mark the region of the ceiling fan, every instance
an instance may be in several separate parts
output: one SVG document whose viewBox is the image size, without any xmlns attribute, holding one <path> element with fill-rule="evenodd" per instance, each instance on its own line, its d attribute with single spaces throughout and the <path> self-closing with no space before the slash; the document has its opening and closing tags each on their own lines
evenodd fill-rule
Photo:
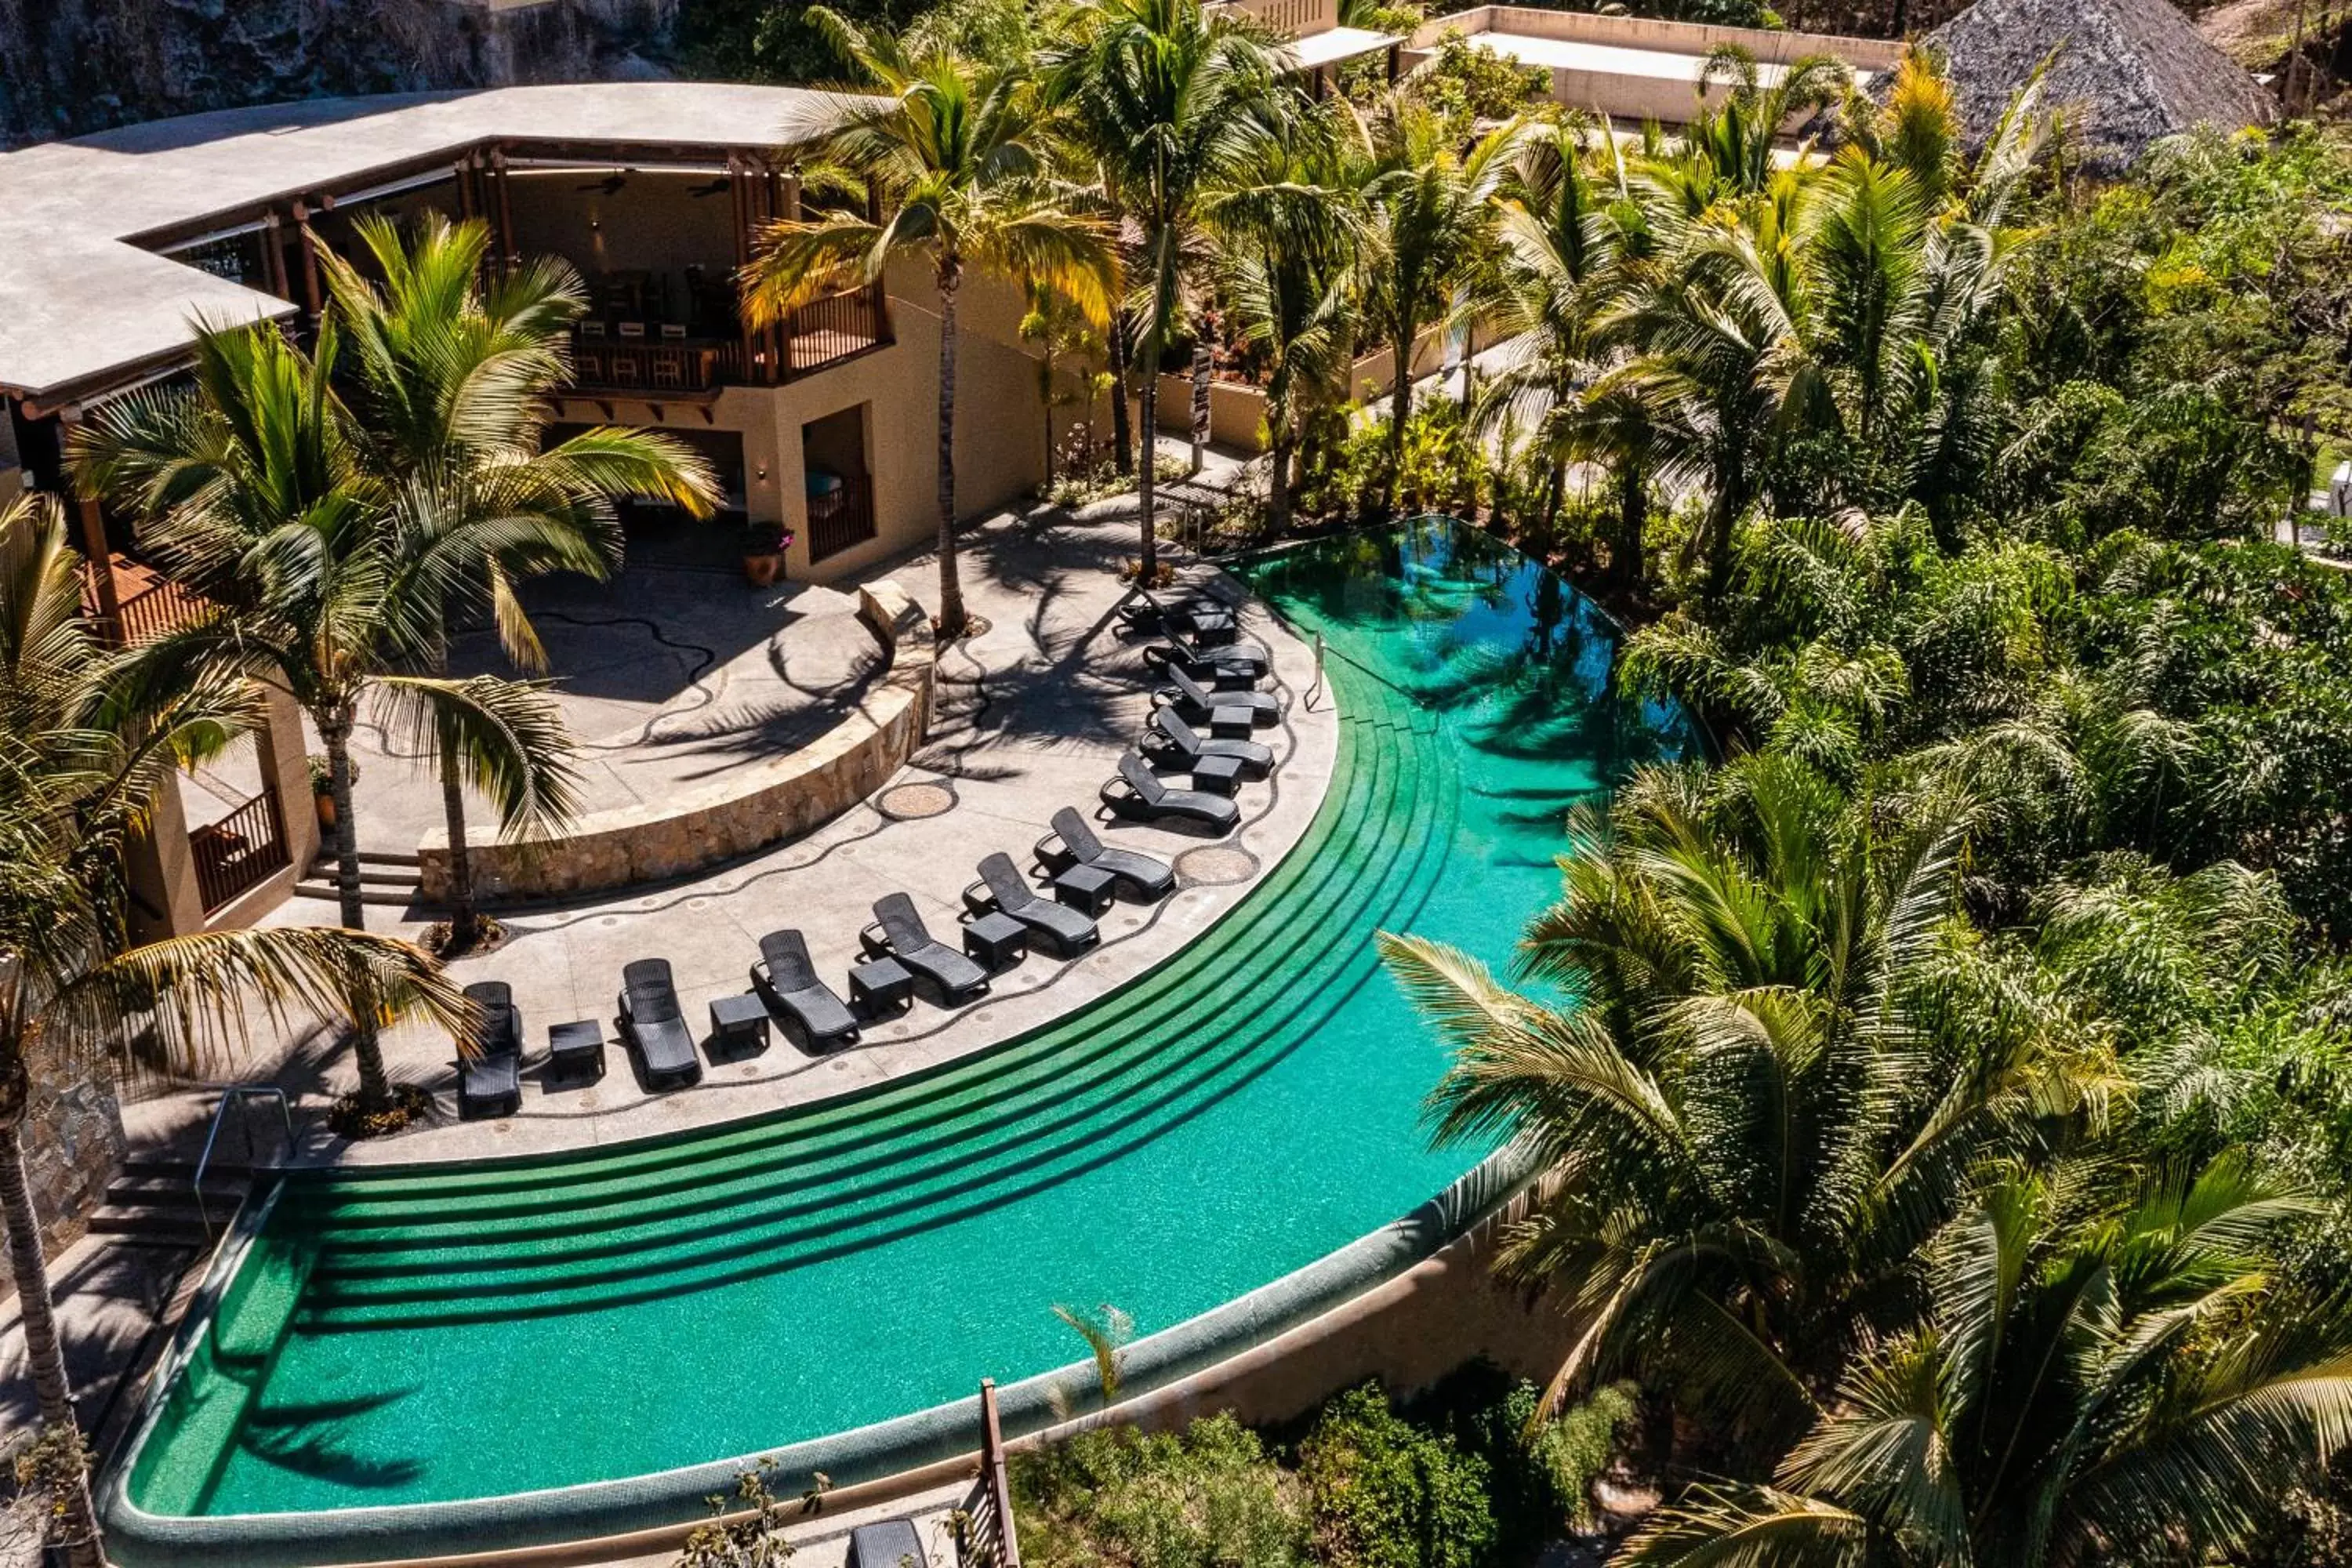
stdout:
<svg viewBox="0 0 2352 1568">
<path fill-rule="evenodd" d="M 713 179 L 707 184 L 689 187 L 688 194 L 692 198 L 701 198 L 724 194 L 729 190 L 730 183 L 728 177 L 723 175 Z"/>
<path fill-rule="evenodd" d="M 627 177 L 625 173 L 616 171 L 604 179 L 575 186 L 575 190 L 582 192 L 600 192 L 607 195 L 615 195 L 625 185 Z"/>
</svg>

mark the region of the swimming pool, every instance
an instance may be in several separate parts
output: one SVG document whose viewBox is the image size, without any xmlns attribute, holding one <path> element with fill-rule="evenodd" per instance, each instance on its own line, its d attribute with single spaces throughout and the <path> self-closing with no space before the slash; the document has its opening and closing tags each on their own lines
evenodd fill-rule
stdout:
<svg viewBox="0 0 2352 1568">
<path fill-rule="evenodd" d="M 1235 569 L 1302 635 L 1321 634 L 1343 731 L 1329 793 L 1300 845 L 1217 925 L 1157 970 L 1047 1027 L 973 1057 L 856 1095 L 714 1131 L 549 1159 L 290 1177 L 132 1458 L 121 1495 L 142 1515 L 213 1521 L 442 1503 L 583 1486 L 770 1451 L 967 1396 L 983 1374 L 1011 1381 L 1069 1363 L 1082 1350 L 1052 1305 L 1115 1302 L 1148 1334 L 1217 1309 L 1371 1233 L 1461 1177 L 1484 1151 L 1430 1148 L 1419 1118 L 1444 1056 L 1376 965 L 1372 932 L 1408 929 L 1503 961 L 1520 920 L 1556 892 L 1560 815 L 1633 763 L 1679 744 L 1671 714 L 1621 709 L 1608 687 L 1616 638 L 1605 616 L 1556 579 L 1473 531 L 1435 521 L 1304 545 Z"/>
</svg>

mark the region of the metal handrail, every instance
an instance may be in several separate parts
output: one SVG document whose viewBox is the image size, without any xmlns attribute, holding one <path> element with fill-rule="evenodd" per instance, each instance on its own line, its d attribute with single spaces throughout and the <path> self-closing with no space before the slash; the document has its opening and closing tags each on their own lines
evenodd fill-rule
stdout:
<svg viewBox="0 0 2352 1568">
<path fill-rule="evenodd" d="M 247 1097 L 273 1097 L 279 1105 L 289 1148 L 292 1147 L 293 1135 L 289 1100 L 285 1090 L 277 1085 L 220 1085 L 221 1098 L 212 1119 L 211 1125 L 191 1184 L 202 1223 L 209 1235 L 209 1215 L 202 1194 L 202 1184 L 226 1113 L 232 1103 L 242 1103 Z M 247 1123 L 247 1162 L 252 1163 L 254 1149 Z"/>
</svg>

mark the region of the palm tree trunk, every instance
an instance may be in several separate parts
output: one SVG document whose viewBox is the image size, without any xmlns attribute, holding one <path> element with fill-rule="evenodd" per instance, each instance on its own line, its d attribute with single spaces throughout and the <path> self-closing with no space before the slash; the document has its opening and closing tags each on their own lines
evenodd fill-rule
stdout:
<svg viewBox="0 0 2352 1568">
<path fill-rule="evenodd" d="M 1157 353 L 1146 353 L 1140 386 L 1141 461 L 1138 470 L 1140 519 L 1139 581 L 1148 586 L 1156 585 L 1158 571 L 1155 499 L 1156 465 Z"/>
<path fill-rule="evenodd" d="M 1114 318 L 1108 335 L 1109 367 L 1114 384 L 1111 390 L 1111 409 L 1114 437 L 1114 453 L 1117 470 L 1122 477 L 1133 473 L 1133 442 L 1128 397 L 1129 377 L 1129 345 L 1127 327 L 1123 314 Z"/>
<path fill-rule="evenodd" d="M 312 715 L 329 756 L 331 792 L 335 815 L 334 832 L 341 924 L 349 930 L 365 929 L 352 792 L 352 767 L 348 746 L 354 721 L 350 704 L 343 703 Z M 360 1080 L 359 1099 L 363 1109 L 382 1109 L 392 1104 L 392 1089 L 373 1019 L 360 1019 L 353 1024 L 352 1047 Z"/>
<path fill-rule="evenodd" d="M 1204 466 L 1206 411 L 1213 369 L 1212 351 L 1206 337 L 1206 325 L 1204 321 L 1201 338 L 1194 344 L 1192 362 L 1192 383 L 1190 471 L 1197 476 Z"/>
<path fill-rule="evenodd" d="M 1614 574 L 1628 586 L 1639 590 L 1644 577 L 1645 528 L 1648 506 L 1647 476 L 1641 464 L 1623 459 L 1620 465 L 1617 476 L 1620 489 L 1621 531 Z"/>
<path fill-rule="evenodd" d="M 341 924 L 349 929 L 363 930 L 365 925 L 352 795 L 352 767 L 348 746 L 354 720 L 348 703 L 312 715 L 330 759 L 330 784 L 335 819 L 333 830 Z"/>
<path fill-rule="evenodd" d="M 957 300 L 961 277 L 961 263 L 950 258 L 940 265 L 938 280 L 941 337 L 938 392 L 938 539 L 940 637 L 948 638 L 961 637 L 967 626 L 956 552 L 954 438 L 957 360 Z"/>
<path fill-rule="evenodd" d="M 1049 488 L 1054 479 L 1055 443 L 1054 418 L 1055 395 L 1055 359 L 1052 350 L 1052 339 L 1049 331 L 1046 339 L 1042 369 L 1045 440 L 1043 481 Z"/>
<path fill-rule="evenodd" d="M 5 1148 L 0 1148 L 0 1223 L 5 1223 L 13 1279 L 17 1296 L 27 1363 L 43 1425 L 68 1436 L 75 1453 L 80 1452 L 81 1436 L 56 1322 L 55 1305 L 37 1215 L 31 1199 L 22 1142 L 22 1119 L 28 1089 L 21 1063 L 8 1091 L 14 1107 L 5 1116 Z M 103 1568 L 100 1534 L 85 1468 L 77 1462 L 65 1481 L 60 1530 L 75 1568 Z"/>
<path fill-rule="evenodd" d="M 1410 416 L 1412 393 L 1411 361 L 1415 323 L 1406 322 L 1402 336 L 1393 342 L 1393 381 L 1387 485 L 1387 505 L 1391 513 L 1396 510 L 1401 484 L 1406 430 Z"/>
<path fill-rule="evenodd" d="M 467 839 L 464 797 L 457 749 L 453 737 L 444 736 L 441 742 L 440 773 L 449 855 L 451 918 L 449 949 L 452 953 L 465 951 L 478 942 L 480 931 Z"/>
<path fill-rule="evenodd" d="M 1295 438 L 1286 431 L 1270 440 L 1270 467 L 1267 519 L 1269 535 L 1278 538 L 1286 532 L 1290 521 L 1291 505 L 1291 472 L 1296 444 Z"/>
</svg>

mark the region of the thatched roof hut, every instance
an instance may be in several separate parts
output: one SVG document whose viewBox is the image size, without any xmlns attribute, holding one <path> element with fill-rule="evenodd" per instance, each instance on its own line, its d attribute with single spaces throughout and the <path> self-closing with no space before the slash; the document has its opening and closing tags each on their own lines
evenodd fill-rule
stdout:
<svg viewBox="0 0 2352 1568">
<path fill-rule="evenodd" d="M 2232 131 L 2272 121 L 2277 106 L 2271 94 L 2224 53 L 2203 38 L 2169 0 L 1980 0 L 1928 36 L 1927 42 L 1946 58 L 1964 123 L 1972 139 L 1986 136 L 2038 66 L 2052 58 L 2046 102 L 2067 113 L 2072 144 L 2091 163 L 2111 166 L 2129 162 L 2152 142 L 2204 123 Z"/>
</svg>

